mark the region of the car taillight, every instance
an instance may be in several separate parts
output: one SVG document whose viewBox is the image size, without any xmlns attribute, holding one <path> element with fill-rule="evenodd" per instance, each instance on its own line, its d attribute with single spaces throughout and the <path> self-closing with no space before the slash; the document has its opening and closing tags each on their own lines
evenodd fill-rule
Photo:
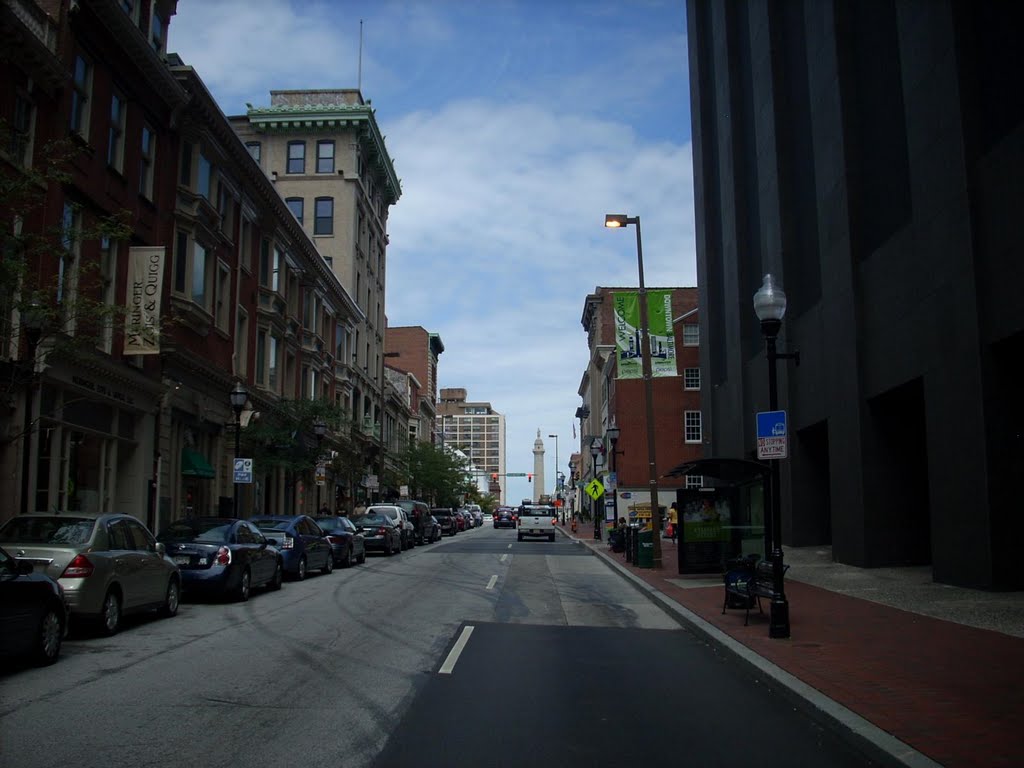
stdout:
<svg viewBox="0 0 1024 768">
<path fill-rule="evenodd" d="M 381 536 L 387 535 L 388 531 L 389 530 L 385 527 L 381 527 L 377 529 L 376 534 L 379 535 L 383 535 Z"/>
<path fill-rule="evenodd" d="M 228 547 L 222 546 L 218 551 L 214 558 L 214 563 L 217 565 L 225 566 L 231 563 L 232 560 L 231 551 Z"/>
<path fill-rule="evenodd" d="M 557 525 L 558 522 L 557 518 L 552 518 L 551 523 L 552 521 L 552 525 Z"/>
<path fill-rule="evenodd" d="M 62 574 L 60 578 L 84 578 L 90 576 L 93 572 L 94 566 L 85 555 L 79 554 L 74 557 Z"/>
<path fill-rule="evenodd" d="M 282 540 L 281 549 L 290 549 L 294 548 L 294 538 L 290 536 L 285 535 Z"/>
</svg>

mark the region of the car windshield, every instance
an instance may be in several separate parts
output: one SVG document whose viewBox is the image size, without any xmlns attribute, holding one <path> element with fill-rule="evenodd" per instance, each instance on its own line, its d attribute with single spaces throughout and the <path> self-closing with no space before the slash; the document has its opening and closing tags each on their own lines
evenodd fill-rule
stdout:
<svg viewBox="0 0 1024 768">
<path fill-rule="evenodd" d="M 386 525 L 390 522 L 390 518 L 381 514 L 369 514 L 353 519 L 352 522 L 359 527 L 368 527 Z"/>
<path fill-rule="evenodd" d="M 262 530 L 280 531 L 287 530 L 291 523 L 291 521 L 268 519 L 254 519 L 251 522 Z"/>
<path fill-rule="evenodd" d="M 315 522 L 326 532 L 344 531 L 349 530 L 345 524 L 344 519 L 332 517 L 324 517 L 322 518 L 315 518 Z"/>
<path fill-rule="evenodd" d="M 399 517 L 399 509 L 390 509 L 382 508 L 380 509 L 375 509 L 371 511 L 368 511 L 368 514 L 379 515 L 385 515 L 396 521 Z"/>
<path fill-rule="evenodd" d="M 18 517 L 10 519 L 0 530 L 0 543 L 43 544 L 61 546 L 73 546 L 83 544 L 90 540 L 96 521 L 91 518 L 69 517 L 63 516 L 29 517 Z"/>
<path fill-rule="evenodd" d="M 183 520 L 174 522 L 157 537 L 159 541 L 170 542 L 191 542 L 222 543 L 227 541 L 232 526 L 231 522 L 220 520 L 196 521 Z"/>
</svg>

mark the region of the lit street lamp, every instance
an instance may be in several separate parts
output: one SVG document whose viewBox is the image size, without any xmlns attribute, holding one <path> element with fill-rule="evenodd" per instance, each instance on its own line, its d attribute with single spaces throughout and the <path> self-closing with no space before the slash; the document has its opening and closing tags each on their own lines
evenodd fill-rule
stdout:
<svg viewBox="0 0 1024 768">
<path fill-rule="evenodd" d="M 230 402 L 235 415 L 235 444 L 234 459 L 239 458 L 240 446 L 241 414 L 244 408 L 248 398 L 248 393 L 241 381 L 238 381 L 230 393 Z M 234 484 L 233 507 L 233 517 L 238 518 L 238 510 L 239 484 L 236 480 Z M 234 460 L 231 465 L 234 467 Z"/>
<path fill-rule="evenodd" d="M 594 437 L 591 442 L 590 447 L 590 451 L 592 455 L 592 463 L 594 478 L 597 479 L 597 465 L 598 459 L 603 449 L 603 441 L 599 437 Z M 594 512 L 594 540 L 602 540 L 603 512 L 598 515 L 598 500 L 592 500 L 592 508 Z"/>
<path fill-rule="evenodd" d="M 770 515 L 766 521 L 765 532 L 767 555 L 772 564 L 773 578 L 773 595 L 771 600 L 769 636 L 773 638 L 790 638 L 789 606 L 784 590 L 784 568 L 781 541 L 781 495 L 778 459 L 771 459 L 770 492 Z M 776 341 L 786 309 L 786 295 L 780 288 L 775 286 L 771 274 L 765 274 L 761 288 L 754 295 L 753 300 L 755 312 L 761 324 L 762 333 L 765 339 L 769 386 L 769 410 L 778 411 L 777 372 L 777 359 L 794 359 L 799 365 L 799 353 L 777 353 Z"/>
<path fill-rule="evenodd" d="M 656 569 L 660 568 L 662 563 L 662 553 L 660 537 L 660 509 L 658 498 L 654 420 L 652 368 L 648 318 L 647 293 L 644 280 L 640 218 L 619 214 L 608 214 L 605 218 L 605 228 L 621 228 L 631 224 L 635 225 L 636 231 L 639 286 L 638 293 L 642 357 L 642 367 L 645 393 L 647 444 L 652 535 L 653 546 L 652 557 L 652 566 Z"/>
</svg>

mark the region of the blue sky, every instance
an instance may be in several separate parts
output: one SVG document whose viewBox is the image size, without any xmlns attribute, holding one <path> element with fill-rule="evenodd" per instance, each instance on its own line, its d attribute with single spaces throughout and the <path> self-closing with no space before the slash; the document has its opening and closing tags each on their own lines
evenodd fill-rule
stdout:
<svg viewBox="0 0 1024 768">
<path fill-rule="evenodd" d="M 508 472 L 531 472 L 533 443 L 539 428 L 545 443 L 547 486 L 554 488 L 555 442 L 547 435 L 558 434 L 558 469 L 564 472 L 574 445 L 572 434 L 579 387 L 587 362 L 587 339 L 580 322 L 586 296 L 597 286 L 637 285 L 635 232 L 603 229 L 605 212 L 641 216 L 646 286 L 696 286 L 692 169 L 684 0 L 383 0 L 314 2 L 278 0 L 180 0 L 170 27 L 168 48 L 196 69 L 227 115 L 244 114 L 247 104 L 269 106 L 269 90 L 356 87 L 372 102 L 404 192 L 390 212 L 386 309 L 390 325 L 419 325 L 440 334 L 446 349 L 439 362 L 439 387 L 465 387 L 471 400 L 487 401 L 507 418 Z M 508 490 L 511 501 L 532 495 L 532 485 L 510 478 Z M 360 84 L 360 19 L 364 34 Z"/>
</svg>

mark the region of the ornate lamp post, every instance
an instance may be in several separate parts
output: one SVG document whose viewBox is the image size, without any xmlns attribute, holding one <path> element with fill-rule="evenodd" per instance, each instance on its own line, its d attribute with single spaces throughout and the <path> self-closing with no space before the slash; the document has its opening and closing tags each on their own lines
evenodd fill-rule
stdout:
<svg viewBox="0 0 1024 768">
<path fill-rule="evenodd" d="M 317 416 L 312 427 L 317 441 L 317 454 L 315 471 L 319 473 L 320 462 L 321 458 L 321 444 L 327 430 L 327 426 L 322 417 Z M 316 487 L 316 511 L 319 515 L 320 507 L 320 489 L 321 485 L 319 479 L 315 477 Z"/>
<path fill-rule="evenodd" d="M 599 437 L 594 437 L 591 442 L 590 447 L 590 451 L 592 455 L 593 474 L 595 479 L 597 478 L 597 468 L 598 458 L 601 454 L 603 449 L 603 441 Z M 602 540 L 603 512 L 599 514 L 597 499 L 592 501 L 592 508 L 594 511 L 594 540 Z"/>
<path fill-rule="evenodd" d="M 229 396 L 231 405 L 235 415 L 235 446 L 234 455 L 235 459 L 239 458 L 240 446 L 241 414 L 248 399 L 248 393 L 241 381 L 237 381 Z M 238 514 L 239 483 L 234 481 L 233 508 L 233 514 L 236 519 Z"/>
<path fill-rule="evenodd" d="M 618 486 L 619 480 L 617 474 L 617 453 L 616 446 L 620 436 L 620 429 L 614 422 L 608 429 L 606 433 L 611 444 L 611 470 L 615 477 L 615 488 L 613 491 L 613 506 L 616 524 L 619 518 L 617 501 L 618 497 Z"/>
<path fill-rule="evenodd" d="M 773 577 L 773 594 L 771 602 L 769 635 L 773 638 L 788 638 L 790 634 L 789 607 L 784 588 L 784 569 L 781 542 L 781 496 L 778 459 L 771 459 L 770 494 L 770 525 L 766 525 L 766 544 L 769 548 L 768 557 L 772 561 Z M 799 360 L 799 352 L 782 354 L 777 352 L 776 341 L 786 309 L 786 295 L 780 288 L 775 286 L 771 274 L 765 274 L 762 285 L 753 298 L 755 312 L 761 324 L 762 333 L 765 338 L 769 388 L 769 408 L 773 411 L 778 410 L 777 373 L 777 360 L 781 358 Z"/>
<path fill-rule="evenodd" d="M 577 499 L 576 476 L 576 464 L 571 459 L 568 463 L 569 473 L 569 484 L 570 508 L 569 510 L 570 522 L 573 522 L 577 514 L 578 504 Z"/>
<path fill-rule="evenodd" d="M 644 278 L 640 221 L 639 216 L 632 217 L 622 214 L 608 214 L 605 218 L 605 227 L 610 228 L 620 228 L 633 224 L 636 228 L 638 271 L 638 298 L 641 340 L 642 366 L 645 393 L 647 444 L 653 546 L 652 557 L 653 568 L 658 569 L 662 563 L 662 554 L 660 536 L 660 509 L 658 498 L 654 420 L 652 368 L 648 318 L 647 295 Z"/>
<path fill-rule="evenodd" d="M 21 513 L 24 514 L 30 511 L 29 498 L 32 486 L 30 481 L 32 464 L 33 413 L 35 381 L 36 351 L 45 321 L 45 310 L 37 302 L 33 302 L 21 312 L 21 327 L 26 339 L 26 362 L 29 372 L 25 396 L 25 408 L 23 434 Z"/>
</svg>

